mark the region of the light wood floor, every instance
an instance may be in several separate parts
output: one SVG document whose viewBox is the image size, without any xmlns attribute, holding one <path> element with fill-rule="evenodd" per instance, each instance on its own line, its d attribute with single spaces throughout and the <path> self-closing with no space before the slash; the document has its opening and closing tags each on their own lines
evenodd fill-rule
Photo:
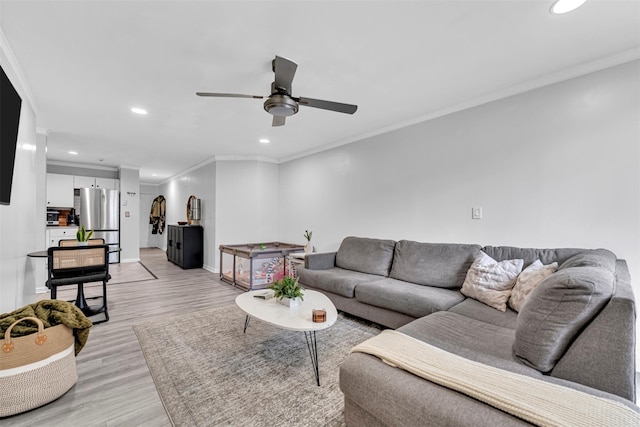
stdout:
<svg viewBox="0 0 640 427">
<path fill-rule="evenodd" d="M 167 261 L 165 253 L 158 249 L 141 249 L 141 262 L 159 279 L 151 280 L 141 280 L 147 276 L 131 275 L 135 281 L 108 285 L 108 301 L 110 321 L 92 327 L 88 342 L 77 358 L 78 382 L 69 392 L 54 402 L 26 413 L 0 419 L 2 427 L 18 426 L 171 426 L 150 375 L 132 325 L 179 314 L 232 304 L 235 298 L 241 291 L 219 280 L 217 275 L 202 269 L 184 270 Z M 59 291 L 59 299 L 73 299 L 75 291 Z M 126 274 L 127 267 L 124 263 L 121 268 L 113 267 L 114 276 Z M 100 291 L 101 287 L 89 287 L 87 293 Z"/>
</svg>

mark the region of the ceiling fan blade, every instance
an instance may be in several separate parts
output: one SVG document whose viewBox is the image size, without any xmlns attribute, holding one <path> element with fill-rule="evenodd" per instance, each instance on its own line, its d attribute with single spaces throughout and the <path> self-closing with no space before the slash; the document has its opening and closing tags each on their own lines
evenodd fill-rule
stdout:
<svg viewBox="0 0 640 427">
<path fill-rule="evenodd" d="M 297 100 L 300 105 L 334 111 L 344 113 L 351 114 L 355 113 L 357 109 L 357 105 L 347 104 L 335 102 L 321 100 L 301 97 Z"/>
<path fill-rule="evenodd" d="M 265 98 L 263 96 L 249 95 L 240 94 L 222 93 L 214 93 L 200 92 L 196 92 L 196 95 L 203 97 L 216 97 L 237 98 L 244 98 L 261 99 Z"/>
<path fill-rule="evenodd" d="M 287 59 L 282 57 L 276 56 L 273 62 L 273 70 L 275 74 L 275 83 L 276 87 L 285 89 L 286 93 L 290 95 L 291 91 L 292 82 L 297 68 L 297 64 Z"/>
<path fill-rule="evenodd" d="M 286 117 L 284 116 L 273 116 L 272 127 L 282 126 L 285 125 L 285 121 Z"/>
</svg>

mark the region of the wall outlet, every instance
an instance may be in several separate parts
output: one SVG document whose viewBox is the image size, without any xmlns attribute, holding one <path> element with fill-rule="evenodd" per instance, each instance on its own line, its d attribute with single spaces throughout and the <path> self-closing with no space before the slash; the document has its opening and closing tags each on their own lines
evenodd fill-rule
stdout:
<svg viewBox="0 0 640 427">
<path fill-rule="evenodd" d="M 483 215 L 482 214 L 482 207 L 478 206 L 474 206 L 473 208 L 472 206 L 472 219 L 482 219 Z"/>
</svg>

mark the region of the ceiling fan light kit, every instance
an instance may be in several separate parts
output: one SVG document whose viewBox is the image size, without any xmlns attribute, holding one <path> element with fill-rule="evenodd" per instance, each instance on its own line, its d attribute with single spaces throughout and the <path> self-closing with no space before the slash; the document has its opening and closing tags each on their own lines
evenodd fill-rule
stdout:
<svg viewBox="0 0 640 427">
<path fill-rule="evenodd" d="M 584 4 L 587 0 L 556 0 L 551 7 L 551 13 L 556 14 L 562 14 L 570 12 L 578 8 Z"/>
<path fill-rule="evenodd" d="M 272 126 L 281 126 L 285 124 L 285 118 L 293 115 L 297 113 L 299 109 L 299 105 L 339 112 L 349 114 L 353 114 L 357 109 L 357 105 L 339 103 L 335 102 L 302 97 L 296 98 L 291 96 L 292 88 L 292 81 L 297 69 L 297 64 L 283 57 L 276 56 L 272 62 L 272 69 L 275 75 L 274 81 L 271 85 L 271 95 L 269 95 L 264 103 L 264 110 L 273 116 Z M 263 99 L 263 96 L 226 93 L 195 92 L 198 96 L 207 97 L 219 97 L 242 98 Z"/>
<path fill-rule="evenodd" d="M 293 99 L 285 95 L 275 94 L 270 97 L 264 102 L 264 109 L 268 112 L 274 116 L 284 116 L 284 117 L 293 115 L 298 112 L 298 103 Z"/>
</svg>

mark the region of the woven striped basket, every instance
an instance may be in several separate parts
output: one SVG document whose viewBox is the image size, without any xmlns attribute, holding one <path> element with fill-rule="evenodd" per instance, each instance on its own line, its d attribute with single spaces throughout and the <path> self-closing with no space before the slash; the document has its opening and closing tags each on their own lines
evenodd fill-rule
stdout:
<svg viewBox="0 0 640 427">
<path fill-rule="evenodd" d="M 0 418 L 12 415 L 36 408 L 54 400 L 66 393 L 78 380 L 74 348 L 73 330 L 62 324 L 45 329 L 41 320 L 34 317 L 25 317 L 13 323 L 5 332 L 4 340 L 0 341 L 1 346 L 0 359 Z M 26 321 L 32 321 L 38 325 L 38 332 L 30 335 L 14 338 L 10 338 L 11 331 L 16 324 Z"/>
</svg>

